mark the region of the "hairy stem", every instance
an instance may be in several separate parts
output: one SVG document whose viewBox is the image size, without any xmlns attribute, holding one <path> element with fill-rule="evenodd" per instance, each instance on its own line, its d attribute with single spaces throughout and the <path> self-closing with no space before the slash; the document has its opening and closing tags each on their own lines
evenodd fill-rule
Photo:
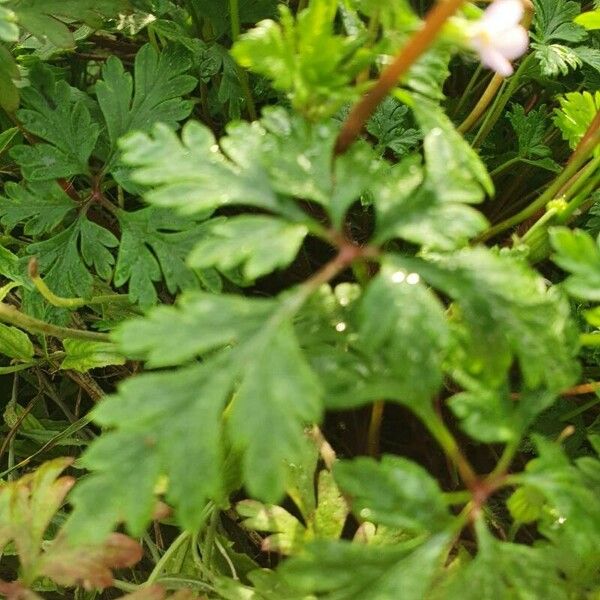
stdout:
<svg viewBox="0 0 600 600">
<path fill-rule="evenodd" d="M 411 37 L 406 45 L 397 55 L 393 62 L 384 70 L 375 84 L 363 98 L 352 109 L 343 125 L 337 140 L 335 150 L 336 155 L 343 154 L 360 135 L 367 121 L 380 103 L 397 84 L 399 80 L 415 62 L 432 44 L 446 22 L 463 4 L 465 0 L 447 0 L 438 2 L 427 15 L 421 28 Z"/>
<path fill-rule="evenodd" d="M 457 129 L 460 133 L 466 133 L 474 127 L 493 100 L 504 81 L 503 77 L 497 74 L 495 74 L 477 103 L 470 113 L 460 125 Z"/>
<path fill-rule="evenodd" d="M 478 477 L 469 462 L 463 454 L 456 440 L 440 417 L 432 410 L 422 416 L 422 421 L 450 459 L 455 464 L 462 479 L 466 486 L 470 488 L 474 488 L 478 482 Z"/>
<path fill-rule="evenodd" d="M 490 228 L 475 240 L 479 242 L 483 242 L 530 218 L 545 207 L 547 203 L 554 199 L 556 194 L 561 192 L 565 193 L 565 185 L 575 175 L 588 159 L 590 155 L 600 143 L 600 112 L 599 112 L 575 150 L 569 161 L 561 173 L 541 196 L 520 212 Z"/>
<path fill-rule="evenodd" d="M 190 531 L 184 531 L 175 539 L 157 563 L 152 571 L 145 584 L 145 585 L 149 585 L 156 582 L 156 581 L 161 574 L 167 564 L 177 550 L 192 537 Z"/>
<path fill-rule="evenodd" d="M 383 416 L 385 405 L 384 401 L 378 401 L 373 404 L 369 425 L 367 440 L 367 454 L 372 457 L 377 457 L 380 452 L 380 438 Z"/>
<path fill-rule="evenodd" d="M 64 327 L 53 325 L 32 317 L 21 312 L 14 307 L 5 303 L 0 303 L 0 321 L 14 325 L 31 333 L 38 334 L 47 335 L 61 339 L 69 338 L 109 342 L 110 340 L 109 335 L 101 333 Z"/>
<path fill-rule="evenodd" d="M 43 280 L 39 274 L 37 259 L 33 256 L 29 262 L 28 269 L 29 275 L 32 282 L 41 295 L 53 306 L 74 310 L 85 306 L 111 303 L 116 302 L 123 302 L 128 303 L 130 298 L 126 295 L 116 294 L 110 294 L 95 296 L 88 299 L 80 298 L 69 298 L 56 295 Z"/>
</svg>

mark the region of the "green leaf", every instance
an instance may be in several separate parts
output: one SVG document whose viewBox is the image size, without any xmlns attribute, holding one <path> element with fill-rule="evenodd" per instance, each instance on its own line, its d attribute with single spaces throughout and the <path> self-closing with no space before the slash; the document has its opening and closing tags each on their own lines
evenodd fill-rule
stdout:
<svg viewBox="0 0 600 600">
<path fill-rule="evenodd" d="M 15 83 L 20 79 L 20 75 L 18 67 L 11 53 L 4 45 L 0 44 L 0 107 L 4 109 L 7 113 L 12 114 L 18 109 L 20 100 L 20 93 Z"/>
<path fill-rule="evenodd" d="M 552 160 L 548 163 L 544 162 L 539 159 L 549 159 L 552 153 L 551 149 L 546 145 L 545 140 L 548 125 L 547 120 L 547 116 L 546 105 L 542 105 L 526 113 L 524 108 L 519 104 L 514 103 L 507 116 L 517 137 L 518 145 L 517 155 L 521 158 L 536 161 L 536 164 L 545 168 L 551 165 L 554 170 L 560 170 L 560 166 Z"/>
<path fill-rule="evenodd" d="M 600 301 L 600 247 L 589 234 L 581 230 L 572 230 L 561 227 L 551 229 L 550 239 L 555 252 L 552 260 L 571 275 L 563 282 L 569 294 L 581 299 Z"/>
<path fill-rule="evenodd" d="M 395 400 L 406 403 L 418 410 L 420 405 L 428 406 L 430 400 L 442 384 L 442 362 L 449 343 L 449 331 L 442 304 L 420 281 L 420 277 L 415 273 L 408 273 L 396 267 L 392 261 L 387 261 L 379 274 L 370 284 L 358 304 L 357 313 L 360 327 L 356 347 L 370 356 L 375 361 L 385 363 L 397 381 Z"/>
<path fill-rule="evenodd" d="M 451 516 L 445 504 L 438 484 L 424 469 L 412 461 L 399 457 L 387 455 L 378 462 L 370 458 L 364 457 L 337 463 L 334 469 L 334 476 L 340 488 L 350 496 L 353 510 L 360 519 L 415 533 L 434 532 L 442 530 L 451 523 Z"/>
<path fill-rule="evenodd" d="M 600 109 L 600 90 L 594 94 L 585 91 L 583 92 L 574 92 L 568 93 L 559 98 L 560 108 L 556 110 L 556 115 L 554 119 L 554 123 L 561 131 L 565 140 L 569 142 L 570 147 L 574 149 L 587 131 L 596 115 Z M 598 154 L 599 150 L 594 153 Z"/>
<path fill-rule="evenodd" d="M 200 282 L 197 276 L 185 263 L 186 258 L 195 244 L 207 235 L 207 227 L 190 219 L 179 218 L 170 211 L 151 207 L 133 212 L 119 210 L 117 214 L 122 234 L 115 271 L 114 282 L 116 286 L 122 286 L 128 283 L 129 296 L 131 301 L 145 307 L 155 304 L 158 296 L 154 284 L 164 279 L 168 291 L 173 294 L 180 290 L 198 287 Z"/>
<path fill-rule="evenodd" d="M 188 264 L 198 268 L 217 267 L 224 272 L 243 264 L 243 274 L 249 280 L 253 280 L 277 269 L 286 267 L 294 260 L 308 231 L 307 226 L 294 224 L 266 216 L 241 216 L 232 218 L 224 222 L 218 221 L 210 226 L 207 237 L 196 245 L 189 257 Z"/>
<path fill-rule="evenodd" d="M 576 340 L 570 319 L 568 304 L 555 288 L 547 289 L 543 279 L 522 261 L 506 255 L 499 255 L 483 248 L 473 248 L 447 255 L 429 256 L 427 261 L 401 259 L 406 271 L 419 273 L 422 278 L 454 299 L 459 310 L 457 317 L 464 321 L 469 358 L 469 371 L 495 387 L 504 380 L 513 356 L 518 360 L 526 388 L 534 390 L 542 386 L 558 392 L 573 384 L 578 374 L 578 366 L 575 360 Z"/>
<path fill-rule="evenodd" d="M 512 493 L 507 502 L 507 506 L 514 520 L 520 523 L 530 523 L 536 521 L 542 516 L 542 512 L 545 501 L 543 494 L 534 488 L 530 487 L 520 487 Z"/>
<path fill-rule="evenodd" d="M 377 138 L 378 142 L 378 148 L 382 151 L 388 148 L 398 157 L 402 157 L 418 144 L 421 138 L 420 133 L 410 121 L 410 112 L 408 107 L 392 97 L 387 96 L 378 106 L 375 112 L 368 122 L 366 128 L 369 134 Z"/>
<path fill-rule="evenodd" d="M 535 8 L 533 26 L 535 40 L 540 43 L 545 44 L 555 41 L 579 42 L 586 37 L 586 31 L 581 27 L 572 21 L 580 14 L 580 7 L 579 3 L 572 0 L 534 0 Z"/>
<path fill-rule="evenodd" d="M 95 413 L 99 422 L 116 430 L 92 445 L 85 463 L 87 467 L 99 473 L 90 477 L 87 489 L 95 490 L 104 483 L 107 498 L 100 512 L 89 512 L 94 493 L 86 491 L 76 514 L 79 526 L 90 532 L 90 516 L 103 522 L 98 527 L 104 531 L 123 518 L 136 536 L 149 521 L 148 496 L 162 475 L 169 477 L 167 496 L 176 508 L 181 524 L 190 530 L 200 525 L 198 507 L 209 498 L 221 503 L 224 471 L 221 443 L 225 436 L 242 458 L 243 480 L 253 496 L 271 502 L 280 499 L 287 482 L 287 463 L 300 458 L 304 451 L 304 425 L 319 421 L 321 410 L 320 385 L 303 356 L 289 319 L 297 301 L 292 298 L 279 301 L 250 299 L 190 292 L 174 307 L 163 306 L 150 311 L 148 318 L 127 321 L 115 336 L 121 351 L 137 358 L 147 358 L 153 366 L 188 364 L 195 356 L 206 355 L 204 363 L 177 370 L 147 374 L 129 380 L 119 389 L 119 395 L 102 403 Z M 149 456 L 135 480 L 145 509 L 141 511 L 125 502 L 123 510 L 114 506 L 114 502 L 133 493 L 128 488 L 131 480 L 116 478 L 110 470 L 109 454 L 115 457 L 116 440 L 133 436 Z M 189 478 L 190 464 L 204 475 L 199 478 Z M 256 435 L 257 428 L 267 428 L 269 437 Z M 233 395 L 224 419 L 221 414 L 233 391 Z M 156 433 L 148 439 L 148 427 Z"/>
<path fill-rule="evenodd" d="M 586 65 L 598 72 L 600 72 L 600 49 L 582 46 L 574 49 L 574 50 L 581 61 Z"/>
<path fill-rule="evenodd" d="M 4 189 L 7 197 L 0 197 L 0 221 L 9 231 L 22 223 L 25 234 L 35 236 L 52 231 L 71 213 L 77 208 L 75 203 L 56 182 L 52 181 L 33 183 L 27 186 L 16 184 L 12 182 L 6 182 Z"/>
<path fill-rule="evenodd" d="M 66 530 L 73 543 L 92 543 L 101 541 L 113 530 L 115 525 L 123 521 L 127 522 L 128 530 L 137 535 L 142 535 L 147 523 L 151 520 L 153 508 L 156 501 L 154 489 L 161 473 L 159 457 L 155 451 L 151 451 L 154 447 L 154 438 L 149 439 L 147 430 L 140 431 L 135 427 L 133 431 L 113 432 L 104 434 L 96 443 L 92 444 L 81 459 L 82 466 L 93 471 L 94 475 L 81 480 L 68 498 L 75 507 L 66 525 Z M 154 431 L 159 434 L 164 424 L 160 423 Z M 149 404 L 145 401 L 139 407 L 149 409 Z M 137 406 L 136 398 L 132 396 L 132 405 Z M 109 397 L 102 401 L 113 405 Z M 161 406 L 160 400 L 154 404 L 155 408 Z M 113 491 L 109 494 L 105 493 L 109 490 Z M 140 378 L 131 380 L 137 382 Z M 117 455 L 119 460 L 114 460 Z"/>
<path fill-rule="evenodd" d="M 68 26 L 61 20 L 85 22 L 93 27 L 100 27 L 104 17 L 114 17 L 128 8 L 128 0 L 61 0 L 60 4 L 53 0 L 9 0 L 8 5 L 14 12 L 20 25 L 41 40 L 47 40 L 60 48 L 71 48 L 75 46 L 73 36 Z"/>
<path fill-rule="evenodd" d="M 445 201 L 425 178 L 425 174 L 420 164 L 420 156 L 411 155 L 392 167 L 388 173 L 382 174 L 373 187 L 373 194 L 377 219 L 374 241 L 380 243 L 396 237 L 431 248 L 447 250 L 463 245 L 473 236 L 485 229 L 487 222 L 481 213 L 459 202 Z"/>
<path fill-rule="evenodd" d="M 116 330 L 113 335 L 120 348 L 128 356 L 138 359 L 145 359 L 148 365 L 154 368 L 179 365 L 220 348 L 232 344 L 237 344 L 242 340 L 249 337 L 258 330 L 275 307 L 272 301 L 243 298 L 232 295 L 215 296 L 208 294 L 188 292 L 181 295 L 177 302 L 178 309 L 168 306 L 160 306 L 150 311 L 146 318 L 129 320 Z M 192 324 L 197 335 L 192 336 L 188 335 Z"/>
<path fill-rule="evenodd" d="M 102 69 L 102 78 L 95 86 L 96 95 L 105 120 L 108 137 L 109 155 L 104 170 L 110 170 L 116 160 L 117 141 L 128 132 L 135 131 L 148 132 L 156 122 L 161 122 L 173 128 L 191 113 L 193 102 L 180 98 L 195 88 L 197 79 L 185 73 L 191 68 L 191 61 L 188 54 L 179 47 L 169 47 L 159 54 L 150 44 L 145 44 L 136 55 L 134 68 L 135 78 L 125 71 L 121 61 L 113 56 L 108 59 Z"/>
<path fill-rule="evenodd" d="M 231 161 L 222 155 L 211 130 L 196 122 L 190 120 L 183 129 L 181 141 L 168 126 L 160 124 L 155 125 L 150 136 L 140 133 L 129 135 L 121 142 L 124 162 L 136 168 L 132 175 L 133 181 L 154 188 L 144 195 L 148 202 L 158 206 L 176 208 L 186 214 L 209 211 L 223 205 L 238 204 L 263 207 L 269 209 L 277 209 L 277 200 L 259 165 L 253 165 L 247 160 L 234 154 Z M 260 134 L 253 126 L 249 133 Z M 254 141 L 250 139 L 245 142 L 249 145 Z M 236 158 L 242 159 L 239 163 Z"/>
<path fill-rule="evenodd" d="M 28 87 L 22 91 L 23 101 L 26 107 L 18 111 L 17 116 L 29 132 L 47 142 L 33 145 L 20 145 L 13 148 L 10 154 L 21 167 L 24 177 L 31 181 L 65 178 L 77 175 L 89 175 L 88 161 L 96 144 L 100 130 L 97 124 L 93 122 L 84 100 L 74 100 L 71 87 L 64 81 L 55 82 L 51 80 L 45 88 Z"/>
<path fill-rule="evenodd" d="M 417 93 L 439 102 L 445 98 L 443 89 L 444 83 L 450 74 L 449 64 L 452 54 L 449 48 L 445 45 L 438 43 L 431 48 L 418 59 L 412 65 L 403 79 L 402 84 Z M 392 52 L 396 51 L 395 47 Z"/>
<path fill-rule="evenodd" d="M 69 369 L 82 372 L 86 372 L 93 368 L 104 367 L 111 365 L 121 365 L 125 364 L 125 359 L 117 350 L 113 344 L 88 340 L 70 339 L 64 339 L 63 344 L 66 354 L 61 365 L 61 369 Z"/>
<path fill-rule="evenodd" d="M 154 187 L 144 195 L 149 204 L 176 208 L 183 214 L 208 211 L 227 205 L 255 206 L 300 221 L 307 221 L 307 215 L 298 208 L 292 198 L 312 200 L 328 208 L 336 225 L 341 223 L 348 207 L 360 198 L 382 166 L 367 144 L 357 144 L 345 155 L 332 162 L 332 154 L 338 130 L 334 124 L 311 124 L 298 117 L 291 117 L 283 108 L 264 110 L 264 116 L 260 123 L 233 125 L 218 145 L 211 131 L 198 123 L 190 122 L 183 128 L 181 143 L 174 133 L 163 125 L 156 125 L 152 136 L 137 134 L 126 137 L 122 143 L 125 162 L 135 168 L 131 176 L 135 182 Z"/>
<path fill-rule="evenodd" d="M 161 476 L 168 476 L 167 499 L 175 505 L 179 521 L 184 527 L 191 529 L 198 527 L 203 517 L 200 509 L 209 498 L 221 501 L 222 452 L 220 419 L 230 388 L 230 375 L 215 364 L 193 366 L 176 372 L 147 374 L 127 381 L 119 390 L 119 395 L 108 398 L 95 410 L 94 418 L 105 426 L 117 427 L 117 431 L 103 437 L 84 455 L 83 464 L 94 472 L 86 486 L 79 486 L 74 500 L 77 510 L 75 519 L 85 519 L 96 513 L 99 527 L 108 529 L 124 519 L 133 535 L 140 535 L 150 519 L 154 496 L 153 491 Z M 126 460 L 132 460 L 130 454 L 139 453 L 134 462 L 137 472 L 133 475 L 134 479 L 117 479 L 110 464 L 109 451 Z M 95 510 L 93 492 L 103 481 L 114 496 L 106 495 L 102 504 Z M 119 452 L 118 445 L 126 440 L 130 447 Z M 203 476 L 189 478 L 190 468 Z M 83 524 L 84 529 L 91 529 L 90 524 Z"/>
<path fill-rule="evenodd" d="M 424 135 L 425 171 L 421 168 L 418 156 L 412 155 L 393 167 L 372 188 L 377 214 L 376 241 L 381 243 L 396 236 L 427 247 L 447 250 L 463 244 L 486 227 L 486 221 L 482 214 L 463 204 L 482 202 L 486 194 L 493 194 L 493 185 L 481 160 L 455 129 L 452 123 L 436 104 L 415 94 L 410 103 L 415 117 Z"/>
<path fill-rule="evenodd" d="M 556 393 L 543 390 L 530 391 L 526 390 L 520 394 L 518 399 L 512 398 L 507 386 L 502 386 L 498 389 L 491 389 L 484 384 L 469 379 L 461 382 L 466 389 L 462 392 L 451 397 L 448 402 L 453 412 L 460 420 L 461 428 L 472 438 L 488 443 L 503 443 L 520 440 L 537 415 L 550 406 L 556 399 Z M 454 372 L 457 379 L 463 379 Z"/>
<path fill-rule="evenodd" d="M 17 127 L 13 127 L 0 132 L 0 156 L 10 147 L 13 141 L 19 134 L 19 130 Z"/>
<path fill-rule="evenodd" d="M 576 555 L 597 562 L 600 557 L 599 547 L 600 539 L 600 515 L 599 484 L 591 485 L 577 465 L 571 463 L 559 445 L 536 435 L 534 441 L 539 456 L 528 463 L 525 472 L 519 475 L 519 481 L 527 487 L 537 490 L 546 500 L 546 505 L 538 525 L 544 535 L 559 546 L 572 547 Z M 590 458 L 597 467 L 599 460 Z"/>
<path fill-rule="evenodd" d="M 567 76 L 570 70 L 576 70 L 582 66 L 582 61 L 579 54 L 576 50 L 561 44 L 551 44 L 545 45 L 533 43 L 531 47 L 535 49 L 535 56 L 539 61 L 541 68 L 543 74 L 549 77 L 555 77 L 559 75 Z"/>
<path fill-rule="evenodd" d="M 481 159 L 457 131 L 451 121 L 437 105 L 415 94 L 412 107 L 415 117 L 424 134 L 424 148 L 426 163 L 427 179 L 440 201 L 447 202 L 478 203 L 484 199 L 485 194 L 492 195 L 494 191 L 493 184 Z"/>
<path fill-rule="evenodd" d="M 578 15 L 574 20 L 575 23 L 583 27 L 588 30 L 596 30 L 600 29 L 600 8 L 597 8 L 596 10 L 585 12 Z"/>
<path fill-rule="evenodd" d="M 1 6 L 1 4 L 5 4 L 8 0 L 2 0 L 0 3 L 0 40 L 7 42 L 17 42 L 19 38 L 19 29 L 16 23 L 17 18 L 14 12 L 8 8 Z"/>
<path fill-rule="evenodd" d="M 310 545 L 304 553 L 285 562 L 279 571 L 285 582 L 304 592 L 311 592 L 326 600 L 398 600 L 398 591 L 402 589 L 402 600 L 421 600 L 426 597 L 435 574 L 445 554 L 449 538 L 448 534 L 439 534 L 421 545 L 413 542 L 377 547 L 340 541 L 318 541 Z"/>
<path fill-rule="evenodd" d="M 367 66 L 370 59 L 370 52 L 362 47 L 362 41 L 359 37 L 335 35 L 334 22 L 337 12 L 337 2 L 333 0 L 323 0 L 315 3 L 311 3 L 294 18 L 290 9 L 280 4 L 280 22 L 265 20 L 243 35 L 233 46 L 232 53 L 240 65 L 271 80 L 274 88 L 287 93 L 294 108 L 311 119 L 329 117 L 346 102 L 355 97 L 356 91 L 352 83 L 356 75 Z"/>
<path fill-rule="evenodd" d="M 349 509 L 347 502 L 338 487 L 331 472 L 327 470 L 323 470 L 318 474 L 317 487 L 317 506 L 312 517 L 312 526 L 316 536 L 322 539 L 337 539 L 342 535 Z"/>
<path fill-rule="evenodd" d="M 455 572 L 448 582 L 438 587 L 433 595 L 434 600 L 453 598 L 465 598 L 465 600 L 486 600 L 507 599 L 533 600 L 539 598 L 554 600 L 567 600 L 570 595 L 557 567 L 544 547 L 533 547 L 505 542 L 501 542 L 492 536 L 480 517 L 475 523 L 478 542 L 478 553 L 474 560 Z"/>
<path fill-rule="evenodd" d="M 292 555 L 298 553 L 303 546 L 307 537 L 306 529 L 299 520 L 282 507 L 271 505 L 267 505 L 251 500 L 245 500 L 236 504 L 236 511 L 242 518 L 242 524 L 246 529 L 271 533 L 268 537 L 264 538 L 260 548 L 264 551 L 275 552 L 286 555 Z"/>
<path fill-rule="evenodd" d="M 41 273 L 53 292 L 61 296 L 72 297 L 89 296 L 94 280 L 88 269 L 93 268 L 99 276 L 106 280 L 110 278 L 114 261 L 110 249 L 118 246 L 118 241 L 112 233 L 82 216 L 60 233 L 46 240 L 29 245 L 27 249 L 28 253 L 38 258 Z"/>
<path fill-rule="evenodd" d="M 319 421 L 321 410 L 321 388 L 319 382 L 308 365 L 295 337 L 292 326 L 285 323 L 275 325 L 269 323 L 266 329 L 240 348 L 244 367 L 244 375 L 233 402 L 229 424 L 233 445 L 244 452 L 243 465 L 246 484 L 251 494 L 267 500 L 277 500 L 283 491 L 283 482 L 286 476 L 283 459 L 293 460 L 300 453 L 302 445 L 302 424 Z M 270 436 L 257 436 L 256 431 L 265 427 L 271 432 Z"/>
<path fill-rule="evenodd" d="M 11 358 L 18 359 L 24 361 L 30 361 L 34 355 L 34 348 L 32 343 L 28 336 L 22 331 L 14 327 L 3 324 L 0 324 L 0 353 Z"/>
<path fill-rule="evenodd" d="M 239 18 L 241 23 L 249 23 L 253 24 L 266 18 L 270 18 L 276 16 L 276 0 L 240 0 L 238 3 Z M 197 0 L 194 5 L 199 14 L 209 19 L 217 36 L 229 31 L 230 27 L 229 23 L 230 19 L 229 6 L 223 6 L 216 4 L 210 0 Z"/>
<path fill-rule="evenodd" d="M 333 158 L 338 129 L 333 123 L 313 125 L 280 109 L 265 110 L 262 122 L 269 135 L 263 136 L 262 143 L 263 162 L 273 189 L 279 193 L 294 197 L 312 200 L 328 208 L 334 225 L 340 228 L 349 206 L 360 199 L 362 193 L 366 191 L 382 170 L 382 164 L 366 143 L 357 143 L 340 157 Z M 226 138 L 224 147 L 228 153 L 231 145 Z"/>
</svg>

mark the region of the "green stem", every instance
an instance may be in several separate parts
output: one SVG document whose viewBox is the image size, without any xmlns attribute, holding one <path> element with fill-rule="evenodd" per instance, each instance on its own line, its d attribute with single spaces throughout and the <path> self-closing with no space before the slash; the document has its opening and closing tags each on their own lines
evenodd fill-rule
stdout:
<svg viewBox="0 0 600 600">
<path fill-rule="evenodd" d="M 494 469 L 487 479 L 492 480 L 496 480 L 507 472 L 513 460 L 515 455 L 518 451 L 520 443 L 520 439 L 515 439 L 506 445 L 500 458 Z"/>
<path fill-rule="evenodd" d="M 432 410 L 428 410 L 420 415 L 421 419 L 429 431 L 439 444 L 447 455 L 457 467 L 463 481 L 468 488 L 476 483 L 478 479 L 477 475 L 468 461 L 462 453 L 456 440 L 440 417 Z"/>
<path fill-rule="evenodd" d="M 61 440 L 82 429 L 91 422 L 92 418 L 88 415 L 87 415 L 57 434 L 35 452 L 6 470 L 0 473 L 0 479 L 10 476 L 13 471 L 26 467 L 35 459 L 40 456 L 42 456 L 53 447 Z"/>
<path fill-rule="evenodd" d="M 136 584 L 133 584 L 129 582 L 117 579 L 113 579 L 112 586 L 113 587 L 122 591 L 129 592 L 135 592 L 139 590 L 140 586 Z"/>
<path fill-rule="evenodd" d="M 507 103 L 517 90 L 521 81 L 522 76 L 529 64 L 533 59 L 533 55 L 528 55 L 520 64 L 516 72 L 512 75 L 508 81 L 508 85 L 503 85 L 503 91 L 496 99 L 487 115 L 472 144 L 473 148 L 478 148 L 485 139 L 501 116 Z"/>
<path fill-rule="evenodd" d="M 494 178 L 495 177 L 513 165 L 519 163 L 521 159 L 520 157 L 515 157 L 510 159 L 497 167 L 492 171 L 490 173 L 490 177 Z"/>
<path fill-rule="evenodd" d="M 596 397 L 573 410 L 561 416 L 560 419 L 561 422 L 565 422 L 570 420 L 575 417 L 585 412 L 600 403 L 600 397 L 596 396 Z"/>
<path fill-rule="evenodd" d="M 156 583 L 169 590 L 187 589 L 190 588 L 203 591 L 204 592 L 214 592 L 214 588 L 210 585 L 202 581 L 190 578 L 174 577 L 163 577 L 158 579 Z"/>
<path fill-rule="evenodd" d="M 160 553 L 156 545 L 153 541 L 148 533 L 145 533 L 143 537 L 143 541 L 146 545 L 151 555 L 152 559 L 155 564 L 159 562 L 160 558 Z"/>
<path fill-rule="evenodd" d="M 573 177 L 585 163 L 588 159 L 591 152 L 595 147 L 594 143 L 600 142 L 600 118 L 597 118 L 598 123 L 595 131 L 592 131 L 590 137 L 591 143 L 580 144 L 573 154 L 569 162 L 560 174 L 541 196 L 521 211 L 490 228 L 476 239 L 477 242 L 483 242 L 524 221 L 534 215 L 540 210 L 544 208 L 561 191 L 565 194 L 565 186 Z M 580 183 L 580 178 L 573 183 Z"/>
<path fill-rule="evenodd" d="M 600 183 L 600 172 L 570 201 L 566 204 L 560 201 L 556 201 L 557 204 L 564 204 L 559 208 L 558 206 L 550 208 L 527 232 L 522 239 L 529 247 L 528 260 L 532 265 L 548 257 L 551 251 L 548 230 L 550 226 L 567 224 L 582 207 L 590 200 L 590 196 Z M 570 190 L 568 196 L 571 196 L 573 190 Z"/>
<path fill-rule="evenodd" d="M 549 206 L 546 211 L 525 234 L 522 238 L 522 241 L 527 244 L 538 243 L 546 237 L 548 226 L 555 217 L 559 214 L 559 208 L 555 206 Z M 562 207 L 560 210 L 565 210 Z"/>
<path fill-rule="evenodd" d="M 204 543 L 205 548 L 204 555 L 204 562 L 210 570 L 215 543 L 216 533 L 220 517 L 220 511 L 215 506 L 211 515 L 209 525 L 207 529 L 206 536 Z"/>
<path fill-rule="evenodd" d="M 466 504 L 472 500 L 472 493 L 467 490 L 463 490 L 465 491 L 447 492 L 443 493 L 443 497 L 445 502 L 449 505 Z"/>
<path fill-rule="evenodd" d="M 469 131 L 475 126 L 490 104 L 491 102 L 495 100 L 497 92 L 504 87 L 504 78 L 496 74 L 492 79 L 484 91 L 480 99 L 470 113 L 457 129 L 461 133 L 465 133 Z"/>
<path fill-rule="evenodd" d="M 156 564 L 149 576 L 144 585 L 149 585 L 156 582 L 166 565 L 175 553 L 182 545 L 188 541 L 191 536 L 190 531 L 184 531 L 176 538 L 165 552 L 161 558 Z"/>
<path fill-rule="evenodd" d="M 444 2 L 436 2 L 425 18 L 421 27 L 414 33 L 388 66 L 384 69 L 379 78 L 364 97 L 351 108 L 342 126 L 336 143 L 335 154 L 340 155 L 346 152 L 353 143 L 360 135 L 366 123 L 377 107 L 394 88 L 410 68 L 429 48 L 435 41 L 446 23 L 463 5 L 464 0 L 448 0 Z"/>
<path fill-rule="evenodd" d="M 557 218 L 557 222 L 562 224 L 567 223 L 578 209 L 583 205 L 590 195 L 600 183 L 600 171 L 596 172 L 600 166 L 600 156 L 592 160 L 586 168 L 584 173 L 577 181 L 572 190 L 570 190 L 569 197 L 575 196 L 567 205 Z"/>
<path fill-rule="evenodd" d="M 31 368 L 40 363 L 37 361 L 32 361 L 34 362 L 29 362 L 21 364 L 4 367 L 0 367 L 0 375 L 3 375 L 15 373 Z"/>
<path fill-rule="evenodd" d="M 106 334 L 83 330 L 75 329 L 53 325 L 37 319 L 23 313 L 12 306 L 4 303 L 0 303 L 0 321 L 14 325 L 31 333 L 37 334 L 48 335 L 60 339 L 64 339 L 68 338 L 109 342 L 110 336 Z"/>
<path fill-rule="evenodd" d="M 454 111 L 455 116 L 460 114 L 469 96 L 475 87 L 475 85 L 483 69 L 482 65 L 480 63 L 475 70 L 466 87 Z"/>
<path fill-rule="evenodd" d="M 88 299 L 80 298 L 69 298 L 56 295 L 48 286 L 38 273 L 38 263 L 36 258 L 32 257 L 29 262 L 28 271 L 31 281 L 43 297 L 53 306 L 74 310 L 84 306 L 117 302 L 129 302 L 129 295 L 111 294 L 99 295 Z"/>
<path fill-rule="evenodd" d="M 229 5 L 231 25 L 232 40 L 235 42 L 238 38 L 240 34 L 241 30 L 240 18 L 239 9 L 239 0 L 229 0 Z"/>
</svg>

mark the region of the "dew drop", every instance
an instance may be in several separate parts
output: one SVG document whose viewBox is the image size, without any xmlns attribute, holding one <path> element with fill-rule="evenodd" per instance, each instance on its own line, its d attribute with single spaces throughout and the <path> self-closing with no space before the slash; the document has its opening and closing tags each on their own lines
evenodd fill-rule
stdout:
<svg viewBox="0 0 600 600">
<path fill-rule="evenodd" d="M 335 327 L 336 331 L 341 332 L 345 331 L 347 328 L 347 324 L 344 322 L 338 322 Z"/>
<path fill-rule="evenodd" d="M 411 285 L 414 285 L 420 282 L 420 278 L 419 274 L 415 273 L 410 273 L 406 278 L 406 282 Z"/>
<path fill-rule="evenodd" d="M 391 277 L 392 282 L 397 283 L 401 283 L 405 280 L 406 276 L 405 272 L 401 271 L 396 271 L 398 272 L 393 273 Z"/>
</svg>

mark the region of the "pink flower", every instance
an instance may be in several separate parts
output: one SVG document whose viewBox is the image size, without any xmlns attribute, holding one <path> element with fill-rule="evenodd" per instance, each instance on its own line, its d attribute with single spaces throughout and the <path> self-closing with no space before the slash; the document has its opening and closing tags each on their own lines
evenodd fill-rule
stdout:
<svg viewBox="0 0 600 600">
<path fill-rule="evenodd" d="M 521 0 L 494 0 L 492 4 L 486 9 L 481 19 L 471 26 L 470 37 L 471 46 L 476 50 L 480 57 L 482 64 L 504 77 L 510 76 L 514 71 L 510 61 L 519 57 L 526 52 L 529 40 L 527 31 L 520 23 L 524 13 L 524 7 Z"/>
</svg>

